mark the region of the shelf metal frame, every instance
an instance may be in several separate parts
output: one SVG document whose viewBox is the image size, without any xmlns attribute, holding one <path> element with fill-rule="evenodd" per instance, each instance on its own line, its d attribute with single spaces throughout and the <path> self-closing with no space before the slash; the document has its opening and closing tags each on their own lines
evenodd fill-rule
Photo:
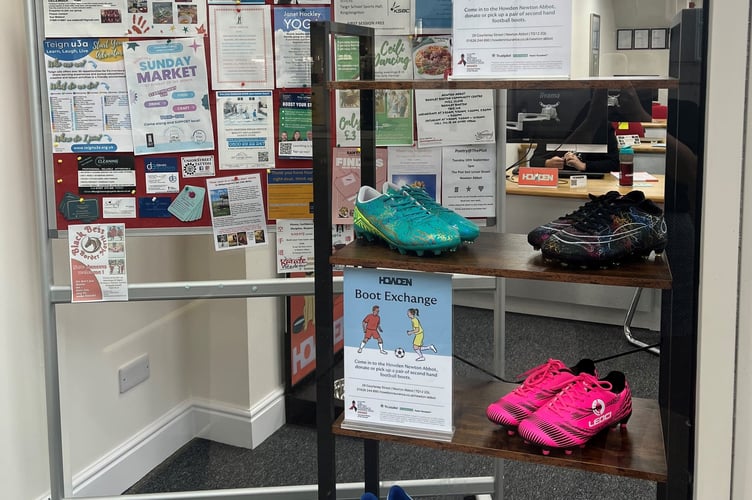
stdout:
<svg viewBox="0 0 752 500">
<path fill-rule="evenodd" d="M 643 289 L 642 287 L 637 287 L 635 291 L 626 314 L 623 326 L 623 329 L 626 340 L 631 344 L 641 348 L 647 348 L 646 350 L 656 355 L 660 355 L 660 348 L 656 347 L 648 347 L 650 345 L 634 337 L 631 330 L 631 326 Z"/>
<path fill-rule="evenodd" d="M 336 467 L 335 438 L 330 428 L 335 419 L 334 390 L 334 378 L 335 358 L 331 347 L 333 343 L 333 315 L 332 306 L 333 284 L 333 269 L 329 262 L 332 252 L 331 221 L 332 150 L 329 124 L 332 105 L 331 92 L 326 86 L 333 74 L 334 68 L 332 57 L 335 36 L 356 36 L 359 42 L 360 77 L 365 80 L 374 80 L 374 38 L 372 29 L 335 22 L 312 22 L 310 29 L 312 65 L 311 74 L 312 125 L 313 135 L 314 235 L 315 314 L 317 319 L 316 338 L 316 410 L 318 477 L 318 496 L 320 500 L 336 498 Z M 375 185 L 375 115 L 373 107 L 374 89 L 363 89 L 361 93 L 360 121 L 361 137 L 361 183 Z M 378 442 L 366 440 L 364 455 L 366 466 L 365 490 L 378 494 Z"/>
<path fill-rule="evenodd" d="M 343 88 L 352 83 L 360 90 L 361 184 L 375 186 L 375 131 L 374 88 L 397 88 L 374 85 L 374 29 L 334 22 L 313 22 L 311 28 L 313 134 L 315 269 L 315 303 L 317 322 L 316 350 L 317 354 L 316 373 L 319 499 L 336 499 L 336 493 L 334 436 L 331 429 L 335 419 L 333 391 L 334 379 L 334 356 L 330 347 L 333 340 L 333 318 L 331 305 L 333 270 L 330 260 L 332 253 L 331 223 L 332 145 L 330 124 L 332 105 L 331 95 L 337 83 L 331 82 L 334 71 L 332 59 L 334 37 L 339 36 L 356 36 L 359 40 L 360 78 L 357 82 L 343 82 Z M 494 362 L 498 374 L 503 376 L 504 360 L 504 279 L 480 276 L 454 275 L 453 290 L 459 290 L 463 281 L 471 287 L 488 289 L 494 291 L 494 343 L 495 347 Z M 379 441 L 364 439 L 365 491 L 377 494 L 383 487 L 379 480 Z M 497 175 L 497 203 L 495 217 L 489 221 L 503 223 L 504 187 L 504 175 Z M 497 460 L 494 488 L 497 500 L 501 500 L 500 479 L 503 475 L 502 462 Z M 497 158 L 503 158 L 506 143 L 503 138 L 496 143 Z M 441 495 L 449 494 L 438 479 L 431 493 Z M 469 486 L 480 478 L 456 478 Z M 412 88 L 408 82 L 396 82 L 398 88 Z M 497 231 L 504 228 L 498 224 L 486 229 Z M 475 493 L 469 489 L 466 494 Z"/>
<path fill-rule="evenodd" d="M 313 135 L 315 258 L 315 278 L 317 329 L 317 365 L 316 374 L 319 494 L 319 500 L 332 500 L 336 498 L 334 435 L 331 428 L 334 421 L 333 377 L 334 359 L 331 348 L 333 319 L 331 306 L 332 286 L 331 189 L 332 142 L 329 129 L 332 107 L 331 93 L 339 89 L 356 89 L 360 91 L 361 103 L 361 182 L 365 185 L 375 186 L 375 119 L 373 106 L 375 89 L 469 89 L 486 88 L 502 91 L 496 107 L 504 121 L 504 89 L 523 88 L 549 89 L 556 88 L 676 88 L 678 80 L 670 78 L 595 78 L 584 80 L 506 80 L 374 81 L 374 30 L 367 28 L 334 22 L 313 22 L 311 29 Z M 333 40 L 335 36 L 355 36 L 359 38 L 360 78 L 355 81 L 333 81 L 334 68 L 331 57 Z M 504 301 L 505 293 L 504 278 L 495 278 L 494 295 L 495 308 L 494 319 L 494 365 L 498 374 L 503 375 L 505 362 Z M 365 492 L 379 493 L 378 466 L 378 442 L 364 438 L 365 470 Z M 502 223 L 492 229 L 503 232 L 504 178 L 502 174 L 498 180 L 497 220 Z M 495 484 L 495 499 L 503 500 L 503 462 L 499 460 L 496 467 Z M 505 139 L 497 137 L 497 158 L 505 158 Z"/>
</svg>

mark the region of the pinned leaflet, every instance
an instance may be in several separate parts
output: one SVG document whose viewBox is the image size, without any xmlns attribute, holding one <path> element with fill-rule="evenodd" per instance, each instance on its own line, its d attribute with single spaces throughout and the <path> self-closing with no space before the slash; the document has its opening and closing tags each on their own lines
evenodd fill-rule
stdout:
<svg viewBox="0 0 752 500">
<path fill-rule="evenodd" d="M 170 205 L 168 211 L 177 218 L 184 222 L 188 222 L 197 220 L 201 218 L 203 210 L 203 203 L 205 196 L 205 188 L 186 185 Z"/>
</svg>

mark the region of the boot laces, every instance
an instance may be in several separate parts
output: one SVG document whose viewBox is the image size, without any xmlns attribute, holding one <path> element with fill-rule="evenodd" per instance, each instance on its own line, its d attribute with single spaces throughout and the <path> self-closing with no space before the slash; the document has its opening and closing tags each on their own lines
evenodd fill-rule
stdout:
<svg viewBox="0 0 752 500">
<path fill-rule="evenodd" d="M 588 196 L 591 200 L 589 201 L 572 212 L 567 214 L 559 219 L 573 219 L 578 220 L 587 217 L 590 213 L 598 210 L 598 208 L 609 201 L 610 195 L 606 194 L 598 196 L 589 193 Z"/>
<path fill-rule="evenodd" d="M 577 229 L 589 233 L 595 233 L 600 231 L 605 228 L 610 227 L 610 225 L 616 210 L 613 204 L 600 206 L 600 207 L 574 223 L 573 226 Z"/>
<path fill-rule="evenodd" d="M 421 205 L 427 209 L 437 210 L 442 211 L 448 211 L 450 210 L 438 203 L 423 189 L 410 186 L 410 187 L 405 186 L 405 191 L 417 201 Z"/>
<path fill-rule="evenodd" d="M 390 205 L 398 212 L 400 217 L 411 222 L 420 222 L 432 218 L 432 215 L 423 207 L 414 200 L 408 196 L 399 194 L 389 196 L 385 203 Z"/>
<path fill-rule="evenodd" d="M 599 388 L 606 390 L 612 390 L 612 385 L 609 381 L 600 380 L 596 377 L 586 373 L 582 373 L 577 378 L 563 383 L 561 390 L 553 400 L 549 403 L 549 407 L 558 413 L 569 408 L 576 407 L 582 407 L 583 403 L 587 403 L 590 398 L 589 393 L 593 390 Z"/>
<path fill-rule="evenodd" d="M 518 387 L 515 390 L 518 394 L 523 395 L 536 389 L 543 382 L 550 379 L 560 372 L 562 369 L 566 369 L 565 365 L 559 361 L 551 359 L 547 363 L 533 368 L 519 376 L 521 377 L 525 377 L 523 383 Z"/>
</svg>

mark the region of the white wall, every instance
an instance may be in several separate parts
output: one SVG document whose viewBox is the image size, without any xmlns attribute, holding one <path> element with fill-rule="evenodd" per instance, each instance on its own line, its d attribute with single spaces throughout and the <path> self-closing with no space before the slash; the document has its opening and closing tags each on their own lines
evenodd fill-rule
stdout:
<svg viewBox="0 0 752 500">
<path fill-rule="evenodd" d="M 676 5 L 673 1 L 637 0 L 607 0 L 611 5 L 611 15 L 608 34 L 602 37 L 603 51 L 607 64 L 601 66 L 601 76 L 609 76 L 615 74 L 642 74 L 667 76 L 669 50 L 616 50 L 616 29 L 653 28 L 667 28 L 677 11 L 682 5 Z"/>
<path fill-rule="evenodd" d="M 61 377 L 61 402 L 69 470 L 73 474 L 90 465 L 192 394 L 189 376 L 191 366 L 186 358 L 188 335 L 195 325 L 186 320 L 194 305 L 189 302 L 160 301 L 94 304 L 69 304 L 56 306 Z M 177 279 L 188 263 L 183 260 L 179 238 L 127 238 L 128 279 L 133 283 Z M 143 354 L 149 354 L 151 375 L 147 381 L 123 394 L 119 394 L 117 368 Z M 55 283 L 69 284 L 65 241 L 55 240 Z"/>
<path fill-rule="evenodd" d="M 752 302 L 752 198 L 752 175 L 744 175 L 744 193 L 748 194 L 743 199 L 741 253 L 739 280 L 740 290 L 738 302 L 739 306 L 738 340 L 737 344 L 736 401 L 733 450 L 734 454 L 732 491 L 734 500 L 744 500 L 752 497 L 752 474 L 748 474 L 752 467 L 752 430 L 749 424 L 752 418 L 752 393 L 749 389 L 752 385 L 752 336 L 748 334 L 752 331 L 752 308 L 748 307 Z M 746 145 L 752 143 L 752 130 L 748 129 L 745 138 Z M 752 118 L 752 108 L 747 105 L 746 120 L 748 124 Z M 752 90 L 752 82 L 748 75 L 747 88 L 748 96 Z M 749 172 L 749 160 L 744 160 L 744 168 Z"/>
<path fill-rule="evenodd" d="M 282 333 L 284 329 L 284 299 L 255 299 L 247 301 L 248 311 L 248 363 L 252 372 L 251 401 L 255 402 L 263 399 L 273 390 L 284 383 L 284 346 Z M 263 279 L 276 276 L 276 256 L 274 252 L 251 256 L 249 250 L 246 262 L 246 274 L 249 279 Z"/>
<path fill-rule="evenodd" d="M 653 0 L 574 0 L 572 4 L 573 14 L 572 39 L 572 78 L 585 78 L 589 73 L 589 52 L 590 14 L 599 14 L 601 22 L 600 57 L 600 76 L 611 76 L 615 74 L 653 74 L 666 77 L 668 65 L 668 50 L 616 50 L 616 28 L 654 28 L 667 27 L 676 12 L 670 2 L 665 3 Z"/>
<path fill-rule="evenodd" d="M 0 400 L 2 404 L 0 415 L 0 467 L 4 497 L 16 499 L 37 498 L 48 488 L 48 476 L 42 345 L 40 307 L 42 302 L 39 283 L 38 250 L 35 227 L 35 209 L 31 162 L 30 126 L 28 92 L 26 77 L 28 67 L 23 0 L 11 0 L 3 4 L 4 17 L 15 21 L 7 23 L 0 56 L 6 70 L 0 76 L 0 94 L 4 95 L 0 131 L 4 146 L 3 186 L 0 207 L 5 216 L 0 219 L 0 231 L 3 235 L 3 243 L 0 247 L 0 369 Z"/>
<path fill-rule="evenodd" d="M 190 370 L 188 374 L 194 397 L 222 401 L 241 408 L 249 408 L 249 369 L 247 361 L 247 318 L 244 301 L 240 299 L 224 300 L 207 300 L 198 302 L 190 317 L 191 327 L 188 351 Z M 206 236 L 194 236 L 186 238 L 184 249 L 189 262 L 202 264 L 189 266 L 186 279 L 194 280 L 225 279 L 240 279 L 244 277 L 245 256 L 242 251 L 214 252 L 212 238 Z"/>
<path fill-rule="evenodd" d="M 278 315 L 279 299 L 206 299 L 200 300 L 89 304 L 69 304 L 57 306 L 58 333 L 60 353 L 63 417 L 68 476 L 74 476 L 188 399 L 200 400 L 202 404 L 234 410 L 248 416 L 256 404 L 275 392 L 280 398 L 284 381 L 282 370 L 282 348 Z M 128 278 L 131 283 L 207 280 L 228 280 L 276 277 L 273 250 L 269 248 L 240 251 L 214 252 L 211 235 L 158 237 L 131 237 L 127 239 Z M 118 394 L 117 368 L 145 353 L 149 355 L 151 375 L 149 379 L 126 393 Z M 56 284 L 68 284 L 65 241 L 54 241 Z M 235 438 L 218 439 L 236 445 L 250 446 L 252 430 L 249 421 Z M 175 449 L 184 443 L 173 443 Z M 214 430 L 213 436 L 224 435 Z"/>
<path fill-rule="evenodd" d="M 736 366 L 747 367 L 750 362 L 748 339 L 737 338 L 737 333 L 749 337 L 749 329 L 740 331 L 736 319 L 749 322 L 749 302 L 738 302 L 740 259 L 746 259 L 748 267 L 750 255 L 741 255 L 739 250 L 743 170 L 745 153 L 744 130 L 749 110 L 739 105 L 729 107 L 728 102 L 742 103 L 747 89 L 748 55 L 745 50 L 729 50 L 729 47 L 748 48 L 750 7 L 747 1 L 728 0 L 712 3 L 705 21 L 709 27 L 708 79 L 706 108 L 702 237 L 698 329 L 698 369 L 695 474 L 695 498 L 730 498 L 734 405 L 735 392 L 741 396 L 741 416 L 749 417 L 749 386 L 734 387 Z M 748 476 L 749 433 L 743 430 L 738 434 L 746 439 L 737 442 L 737 454 L 742 460 L 737 470 Z M 739 420 L 739 427 L 748 427 L 748 420 Z M 749 293 L 749 282 L 742 289 Z M 746 349 L 737 351 L 737 343 Z M 739 483 L 750 482 L 741 477 Z M 746 380 L 742 372 L 739 381 Z M 743 494 L 735 498 L 749 498 Z"/>
<path fill-rule="evenodd" d="M 740 271 L 739 276 L 740 293 L 738 300 L 738 323 L 736 381 L 736 401 L 733 446 L 734 457 L 732 490 L 733 500 L 745 500 L 752 497 L 752 476 L 749 472 L 752 468 L 752 429 L 749 424 L 752 419 L 752 393 L 749 389 L 752 385 L 752 314 L 752 310 L 749 306 L 752 302 L 752 174 L 744 176 L 744 191 L 746 195 L 743 199 Z M 747 72 L 747 96 L 752 95 L 752 79 L 749 66 Z M 752 107 L 748 103 L 745 115 L 747 124 L 752 120 Z M 752 144 L 752 129 L 747 128 L 744 144 Z M 746 172 L 750 172 L 749 160 L 745 158 L 743 165 Z"/>
<path fill-rule="evenodd" d="M 572 78 L 587 78 L 589 75 L 590 39 L 590 14 L 600 14 L 608 3 L 604 0 L 575 0 L 572 2 L 571 57 L 571 74 Z"/>
</svg>

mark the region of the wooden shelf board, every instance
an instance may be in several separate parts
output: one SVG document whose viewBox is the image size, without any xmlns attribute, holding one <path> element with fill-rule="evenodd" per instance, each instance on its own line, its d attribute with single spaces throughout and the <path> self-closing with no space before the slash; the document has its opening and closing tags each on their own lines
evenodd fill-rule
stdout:
<svg viewBox="0 0 752 500">
<path fill-rule="evenodd" d="M 638 77 L 630 78 L 619 78 L 558 79 L 527 79 L 447 80 L 387 80 L 369 81 L 365 80 L 351 81 L 333 81 L 325 83 L 328 89 L 357 89 L 361 90 L 374 89 L 511 89 L 570 89 L 593 88 L 609 89 L 626 88 L 677 88 L 679 79 L 669 78 L 658 78 Z"/>
<path fill-rule="evenodd" d="M 454 273 L 474 275 L 561 282 L 663 289 L 670 289 L 672 280 L 666 254 L 632 262 L 608 269 L 585 269 L 566 267 L 553 263 L 544 262 L 540 252 L 534 250 L 527 241 L 527 235 L 484 231 L 475 242 L 463 246 L 455 252 L 447 252 L 438 256 L 426 255 L 419 257 L 413 254 L 403 255 L 380 244 L 358 240 L 334 252 L 330 259 L 330 264 L 356 266 L 371 268 L 387 268 L 428 272 Z"/>
<path fill-rule="evenodd" d="M 487 405 L 513 389 L 515 385 L 492 381 L 471 381 L 466 379 L 456 382 L 454 390 L 454 418 L 455 432 L 451 442 L 444 442 L 357 430 L 348 430 L 341 427 L 344 414 L 335 421 L 332 428 L 333 434 L 380 441 L 389 441 L 444 450 L 477 454 L 491 457 L 557 466 L 659 482 L 666 482 L 667 472 L 659 406 L 656 400 L 633 398 L 633 412 L 626 429 L 616 428 L 606 430 L 591 439 L 584 448 L 576 448 L 571 455 L 566 455 L 563 450 L 552 450 L 548 457 L 542 454 L 540 447 L 525 444 L 519 435 L 509 436 L 505 430 L 489 421 L 485 414 Z"/>
</svg>

